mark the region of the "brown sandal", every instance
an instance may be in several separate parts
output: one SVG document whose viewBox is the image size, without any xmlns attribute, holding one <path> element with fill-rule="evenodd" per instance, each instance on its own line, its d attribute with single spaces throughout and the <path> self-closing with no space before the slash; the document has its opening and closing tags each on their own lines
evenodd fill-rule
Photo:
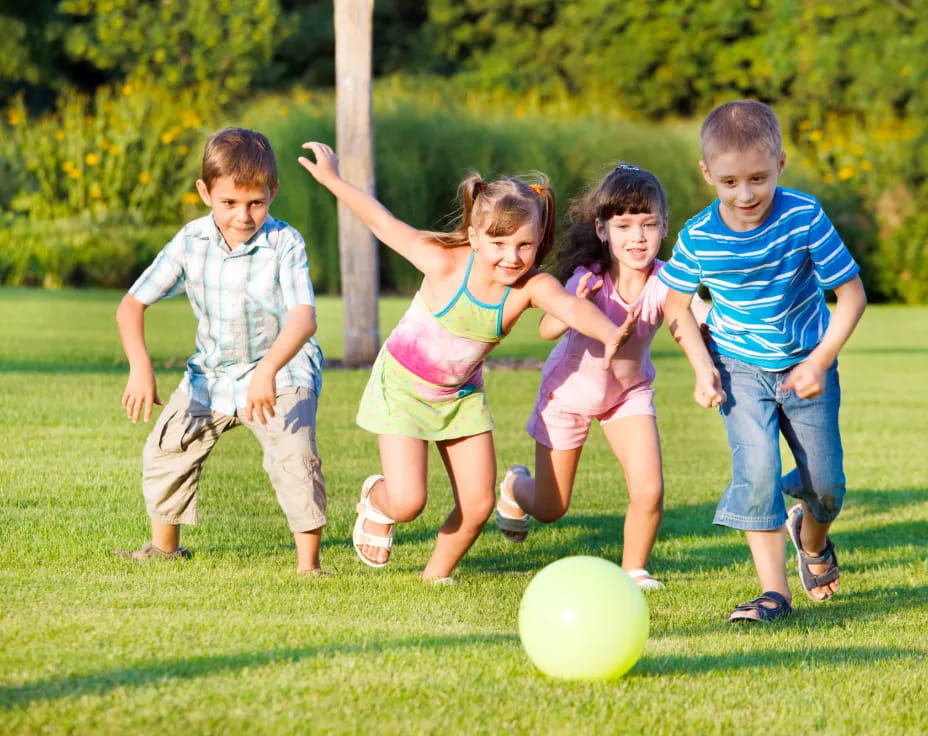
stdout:
<svg viewBox="0 0 928 736">
<path fill-rule="evenodd" d="M 179 547 L 173 551 L 167 552 L 157 547 L 152 542 L 148 542 L 143 545 L 141 549 L 135 551 L 127 550 L 117 550 L 115 554 L 118 558 L 128 559 L 136 561 L 143 561 L 153 559 L 161 559 L 170 560 L 185 559 L 190 556 L 187 548 Z"/>
</svg>

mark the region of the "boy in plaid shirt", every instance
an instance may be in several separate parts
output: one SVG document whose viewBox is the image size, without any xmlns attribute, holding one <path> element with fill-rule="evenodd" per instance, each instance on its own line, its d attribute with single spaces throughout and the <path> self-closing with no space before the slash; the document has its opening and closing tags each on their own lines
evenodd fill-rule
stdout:
<svg viewBox="0 0 928 736">
<path fill-rule="evenodd" d="M 118 307 L 116 317 L 130 372 L 122 403 L 131 422 L 149 421 L 153 405 L 161 403 L 144 337 L 144 313 L 148 306 L 165 297 L 185 292 L 197 319 L 196 352 L 188 361 L 184 378 L 157 420 L 143 450 L 143 493 L 152 528 L 152 539 L 137 551 L 120 551 L 118 555 L 136 560 L 187 557 L 189 552 L 180 545 L 180 524 L 196 524 L 198 483 L 204 462 L 221 434 L 241 423 L 250 428 L 264 448 L 264 464 L 296 542 L 298 573 L 321 575 L 319 552 L 326 505 L 325 486 L 315 442 L 315 416 L 320 389 L 322 355 L 313 336 L 316 330 L 314 295 L 302 238 L 296 230 L 268 213 L 278 187 L 276 159 L 267 138 L 253 131 L 229 127 L 212 135 L 206 145 L 198 191 L 211 213 L 184 226 L 133 285 Z"/>
</svg>

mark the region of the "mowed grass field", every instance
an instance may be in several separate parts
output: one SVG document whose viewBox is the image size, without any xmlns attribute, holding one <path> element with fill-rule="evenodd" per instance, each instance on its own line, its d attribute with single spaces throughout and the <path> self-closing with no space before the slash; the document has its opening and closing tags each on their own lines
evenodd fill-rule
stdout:
<svg viewBox="0 0 928 736">
<path fill-rule="evenodd" d="M 318 418 L 318 439 L 330 496 L 322 563 L 338 575 L 330 579 L 297 578 L 292 540 L 263 471 L 257 442 L 244 427 L 223 436 L 202 477 L 199 527 L 184 529 L 184 543 L 195 555 L 183 563 L 132 564 L 114 558 L 113 549 L 142 544 L 149 534 L 140 491 L 140 453 L 150 425 L 129 425 L 119 404 L 127 372 L 112 318 L 120 293 L 0 290 L 0 734 L 170 734 L 499 734 L 919 734 L 928 732 L 928 309 L 873 305 L 841 356 L 842 424 L 849 489 L 845 509 L 832 531 L 843 570 L 841 593 L 822 605 L 806 599 L 790 566 L 796 616 L 772 627 L 727 625 L 729 610 L 758 593 L 743 536 L 710 524 L 715 504 L 728 479 L 729 459 L 721 419 L 692 403 L 689 365 L 664 330 L 653 345 L 666 486 L 666 515 L 650 567 L 667 588 L 648 595 L 652 629 L 642 659 L 624 678 L 606 682 L 564 682 L 539 674 L 521 649 L 517 631 L 518 601 L 534 573 L 561 556 L 584 554 L 619 559 L 626 496 L 622 474 L 597 428 L 585 452 L 570 514 L 554 525 L 534 527 L 525 545 L 511 545 L 489 525 L 456 572 L 459 587 L 429 587 L 417 579 L 451 499 L 447 479 L 433 454 L 430 503 L 418 521 L 400 526 L 390 567 L 375 571 L 356 560 L 349 538 L 360 481 L 378 468 L 375 438 L 353 425 L 366 371 L 328 370 Z M 532 444 L 523 428 L 537 388 L 538 371 L 494 368 L 486 372 L 500 466 L 532 461 Z M 157 304 L 148 312 L 149 340 L 164 401 L 176 387 L 193 345 L 193 321 L 184 298 Z M 543 359 L 550 347 L 535 337 L 536 316 L 529 314 L 494 355 Z M 329 358 L 341 356 L 340 303 L 320 298 L 320 339 Z M 385 297 L 381 322 L 384 336 L 408 301 Z"/>
</svg>

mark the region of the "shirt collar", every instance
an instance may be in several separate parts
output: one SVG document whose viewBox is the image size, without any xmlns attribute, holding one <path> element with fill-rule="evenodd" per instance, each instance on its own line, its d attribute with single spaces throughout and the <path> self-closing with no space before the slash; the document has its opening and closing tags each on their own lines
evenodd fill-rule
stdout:
<svg viewBox="0 0 928 736">
<path fill-rule="evenodd" d="M 261 227 L 250 240 L 242 244 L 234 250 L 230 250 L 225 242 L 212 214 L 208 214 L 197 222 L 198 226 L 193 234 L 197 237 L 208 239 L 211 243 L 221 247 L 228 252 L 234 255 L 251 253 L 258 248 L 269 248 L 273 250 L 274 246 L 269 237 L 269 233 L 272 226 L 276 221 L 272 216 L 268 215 Z"/>
</svg>

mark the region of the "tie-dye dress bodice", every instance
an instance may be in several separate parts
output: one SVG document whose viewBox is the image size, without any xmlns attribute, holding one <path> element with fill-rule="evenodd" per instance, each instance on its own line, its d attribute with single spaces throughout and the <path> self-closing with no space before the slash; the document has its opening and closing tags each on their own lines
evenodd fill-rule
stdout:
<svg viewBox="0 0 928 736">
<path fill-rule="evenodd" d="M 509 288 L 497 304 L 487 304 L 475 299 L 466 287 L 473 260 L 472 256 L 460 288 L 445 308 L 436 313 L 430 312 L 417 292 L 410 306 L 386 341 L 375 364 L 358 413 L 358 421 L 361 426 L 379 434 L 401 434 L 434 440 L 470 435 L 493 428 L 483 391 L 482 369 L 485 357 L 496 347 L 502 336 L 502 314 Z"/>
</svg>

